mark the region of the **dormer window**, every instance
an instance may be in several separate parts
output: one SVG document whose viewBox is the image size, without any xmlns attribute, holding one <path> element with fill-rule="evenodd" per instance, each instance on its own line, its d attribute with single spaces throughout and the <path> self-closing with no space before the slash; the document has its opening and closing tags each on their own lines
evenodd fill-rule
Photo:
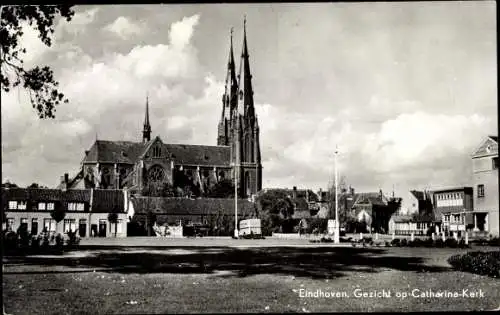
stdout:
<svg viewBox="0 0 500 315">
<path fill-rule="evenodd" d="M 123 151 L 121 151 L 121 156 L 123 157 L 127 157 L 127 153 Z"/>
</svg>

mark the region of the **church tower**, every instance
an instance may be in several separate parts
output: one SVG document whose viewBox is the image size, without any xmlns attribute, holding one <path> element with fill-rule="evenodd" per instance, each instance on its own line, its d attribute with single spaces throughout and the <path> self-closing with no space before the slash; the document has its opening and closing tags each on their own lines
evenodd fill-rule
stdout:
<svg viewBox="0 0 500 315">
<path fill-rule="evenodd" d="M 244 21 L 243 40 L 243 44 L 240 63 L 236 96 L 236 101 L 229 104 L 231 108 L 229 138 L 231 149 L 231 159 L 235 166 L 233 166 L 234 173 L 233 177 L 238 187 L 238 195 L 248 197 L 262 189 L 262 167 L 260 153 L 259 127 L 255 113 L 252 82 L 246 33 L 246 17 Z"/>
<path fill-rule="evenodd" d="M 225 83 L 225 91 L 222 97 L 222 109 L 221 118 L 218 127 L 218 132 L 217 145 L 230 145 L 232 122 L 232 115 L 233 111 L 236 106 L 237 102 L 237 96 L 238 84 L 236 76 L 234 57 L 233 50 L 233 44 L 232 40 L 233 30 L 231 27 L 230 43 L 230 47 L 227 67 L 227 71 Z"/>
<path fill-rule="evenodd" d="M 149 98 L 147 95 L 146 100 L 146 105 L 145 118 L 143 128 L 143 142 L 147 142 L 150 141 L 151 137 L 151 128 L 149 120 Z"/>
</svg>

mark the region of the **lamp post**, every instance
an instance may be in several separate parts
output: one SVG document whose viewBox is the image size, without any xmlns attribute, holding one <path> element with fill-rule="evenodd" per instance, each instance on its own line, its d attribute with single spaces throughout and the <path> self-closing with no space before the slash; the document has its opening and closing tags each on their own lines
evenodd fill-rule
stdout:
<svg viewBox="0 0 500 315">
<path fill-rule="evenodd" d="M 336 145 L 334 156 L 335 177 L 335 225 L 334 242 L 338 244 L 340 241 L 339 235 L 340 231 L 340 226 L 338 208 L 338 171 L 337 162 L 338 148 Z"/>
<path fill-rule="evenodd" d="M 238 165 L 235 163 L 233 163 L 234 169 L 234 174 L 235 182 L 234 180 L 235 192 L 235 222 L 234 237 L 237 238 L 238 238 L 239 234 L 238 233 L 238 186 L 237 169 Z"/>
</svg>

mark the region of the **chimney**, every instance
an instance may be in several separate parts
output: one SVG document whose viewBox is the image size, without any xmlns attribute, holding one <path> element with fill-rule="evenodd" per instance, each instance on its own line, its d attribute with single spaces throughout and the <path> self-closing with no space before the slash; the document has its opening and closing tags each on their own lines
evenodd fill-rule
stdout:
<svg viewBox="0 0 500 315">
<path fill-rule="evenodd" d="M 382 200 L 383 197 L 383 193 L 381 188 L 379 191 L 379 195 Z"/>
<path fill-rule="evenodd" d="M 85 156 L 88 156 L 89 152 L 89 150 L 85 150 Z"/>
<path fill-rule="evenodd" d="M 297 198 L 297 187 L 295 186 L 293 186 L 293 191 L 292 198 L 295 199 Z"/>
<path fill-rule="evenodd" d="M 318 193 L 319 197 L 319 201 L 322 202 L 323 199 L 322 190 L 323 189 L 319 188 L 319 192 Z"/>
<path fill-rule="evenodd" d="M 61 176 L 61 190 L 66 191 L 68 188 L 68 173 L 65 173 L 64 176 Z"/>
<path fill-rule="evenodd" d="M 306 189 L 306 201 L 309 202 L 309 191 L 310 190 Z"/>
<path fill-rule="evenodd" d="M 354 188 L 350 186 L 349 188 L 350 190 L 351 195 L 354 195 L 355 193 L 355 192 Z"/>
</svg>

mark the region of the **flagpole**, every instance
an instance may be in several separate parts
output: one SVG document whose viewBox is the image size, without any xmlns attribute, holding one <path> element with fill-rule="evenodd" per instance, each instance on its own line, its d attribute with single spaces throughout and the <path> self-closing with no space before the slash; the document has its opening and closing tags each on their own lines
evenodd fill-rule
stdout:
<svg viewBox="0 0 500 315">
<path fill-rule="evenodd" d="M 338 190 L 338 171 L 337 162 L 338 148 L 336 145 L 334 158 L 335 176 L 335 227 L 334 242 L 338 244 L 340 241 L 339 236 L 340 230 L 340 226 L 338 208 L 338 195 L 339 197 Z"/>
</svg>

